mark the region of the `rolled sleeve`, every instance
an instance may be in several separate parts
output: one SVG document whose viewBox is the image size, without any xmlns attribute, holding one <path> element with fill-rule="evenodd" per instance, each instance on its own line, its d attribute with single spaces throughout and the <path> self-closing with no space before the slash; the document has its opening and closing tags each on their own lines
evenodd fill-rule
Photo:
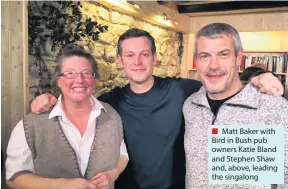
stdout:
<svg viewBox="0 0 288 189">
<path fill-rule="evenodd" d="M 23 124 L 23 123 L 22 119 L 15 127 L 12 132 L 11 135 L 8 145 L 7 150 L 7 157 L 5 167 L 6 165 L 6 179 L 9 180 L 15 174 L 22 171 L 28 171 L 34 173 L 34 167 L 32 154 L 26 140 Z"/>
<path fill-rule="evenodd" d="M 120 155 L 121 155 L 125 156 L 129 161 L 129 157 L 127 151 L 126 145 L 124 141 L 125 140 L 122 140 L 120 148 Z"/>
</svg>

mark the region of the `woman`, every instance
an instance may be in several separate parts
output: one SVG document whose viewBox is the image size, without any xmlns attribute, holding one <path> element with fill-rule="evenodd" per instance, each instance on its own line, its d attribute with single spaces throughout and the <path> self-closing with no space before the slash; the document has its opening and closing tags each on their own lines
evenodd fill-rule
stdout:
<svg viewBox="0 0 288 189">
<path fill-rule="evenodd" d="M 38 189 L 44 188 L 59 189 L 87 188 L 94 189 L 114 188 L 114 182 L 127 165 L 128 157 L 125 145 L 123 141 L 123 131 L 120 117 L 110 105 L 99 101 L 92 95 L 98 74 L 95 60 L 91 55 L 78 46 L 73 45 L 69 45 L 60 51 L 56 58 L 57 65 L 53 79 L 62 92 L 57 103 L 51 111 L 40 115 L 30 114 L 24 117 L 13 130 L 7 149 L 7 157 L 6 164 L 8 185 L 13 188 Z"/>
</svg>

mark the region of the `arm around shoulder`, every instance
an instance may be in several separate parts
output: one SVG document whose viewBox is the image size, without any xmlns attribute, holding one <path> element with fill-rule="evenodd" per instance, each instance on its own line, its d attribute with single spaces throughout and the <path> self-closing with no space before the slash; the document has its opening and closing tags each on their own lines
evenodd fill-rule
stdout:
<svg viewBox="0 0 288 189">
<path fill-rule="evenodd" d="M 191 79 L 187 79 L 179 78 L 178 80 L 178 84 L 179 83 L 181 88 L 182 88 L 184 92 L 187 97 L 196 92 L 202 87 L 202 83 L 200 81 Z"/>
<path fill-rule="evenodd" d="M 43 94 L 39 96 L 36 97 L 32 102 L 30 106 L 31 112 L 35 114 L 38 114 L 49 111 L 52 107 L 53 106 L 55 105 L 57 101 L 56 97 L 51 94 L 47 93 L 48 94 Z"/>
</svg>

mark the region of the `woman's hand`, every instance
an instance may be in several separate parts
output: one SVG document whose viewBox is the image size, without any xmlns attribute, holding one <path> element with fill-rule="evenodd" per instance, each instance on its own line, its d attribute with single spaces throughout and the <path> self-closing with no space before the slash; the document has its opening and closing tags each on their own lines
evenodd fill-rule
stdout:
<svg viewBox="0 0 288 189">
<path fill-rule="evenodd" d="M 75 178 L 77 179 L 60 179 L 59 185 L 60 187 L 58 188 L 63 189 L 100 189 L 100 187 L 97 187 L 96 184 L 92 183 L 91 181 L 80 178 Z"/>
<path fill-rule="evenodd" d="M 40 177 L 32 173 L 28 172 L 21 172 L 13 178 L 7 181 L 7 183 L 10 188 L 17 189 L 21 188 L 32 189 L 84 189 L 100 189 L 100 187 L 97 187 L 96 184 L 92 183 L 91 181 L 80 178 L 69 179 L 65 178 L 48 178 Z"/>
<path fill-rule="evenodd" d="M 115 169 L 113 169 L 111 170 L 99 173 L 90 179 L 90 181 L 94 184 L 100 189 L 106 189 L 113 183 L 114 183 L 117 178 L 118 178 L 119 174 L 117 170 Z"/>
</svg>

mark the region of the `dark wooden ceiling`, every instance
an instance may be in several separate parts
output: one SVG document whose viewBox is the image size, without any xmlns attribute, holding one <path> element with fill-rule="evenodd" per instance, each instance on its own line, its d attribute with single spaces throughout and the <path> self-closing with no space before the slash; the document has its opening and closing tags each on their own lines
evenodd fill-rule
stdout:
<svg viewBox="0 0 288 189">
<path fill-rule="evenodd" d="M 278 11 L 288 11 L 288 1 L 229 1 L 224 1 L 156 1 L 161 5 L 171 8 L 178 12 L 180 14 L 184 14 L 190 16 L 201 16 L 210 15 L 229 14 L 233 14 L 250 13 L 254 12 L 254 13 Z"/>
</svg>

